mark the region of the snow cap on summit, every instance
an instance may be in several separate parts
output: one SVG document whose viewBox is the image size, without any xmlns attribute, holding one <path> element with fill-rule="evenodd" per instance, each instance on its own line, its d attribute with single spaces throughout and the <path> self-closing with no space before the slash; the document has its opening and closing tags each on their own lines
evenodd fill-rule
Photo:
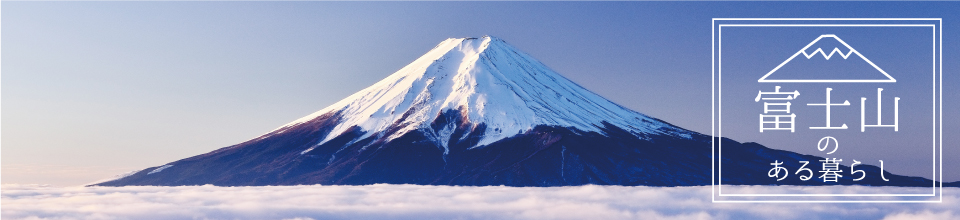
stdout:
<svg viewBox="0 0 960 220">
<path fill-rule="evenodd" d="M 330 140 L 348 131 L 351 127 L 358 126 L 367 133 L 361 139 L 376 135 L 391 140 L 411 131 L 420 130 L 437 137 L 430 138 L 445 148 L 457 124 L 451 123 L 437 130 L 429 125 L 440 115 L 450 109 L 462 113 L 471 126 L 486 125 L 484 136 L 476 146 L 482 146 L 530 130 L 539 125 L 574 127 L 583 131 L 603 133 L 604 123 L 609 123 L 643 138 L 653 134 L 662 134 L 687 137 L 689 132 L 625 108 L 585 89 L 560 75 L 535 59 L 498 38 L 491 36 L 484 36 L 480 38 L 448 38 L 421 57 L 382 80 L 324 109 L 283 126 L 265 136 L 314 119 L 327 113 L 334 112 L 340 116 L 339 123 L 318 145 Z"/>
</svg>

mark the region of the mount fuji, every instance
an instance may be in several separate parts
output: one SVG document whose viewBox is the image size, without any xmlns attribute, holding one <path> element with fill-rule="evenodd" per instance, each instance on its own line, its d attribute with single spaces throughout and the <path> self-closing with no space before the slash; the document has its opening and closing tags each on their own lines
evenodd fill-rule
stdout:
<svg viewBox="0 0 960 220">
<path fill-rule="evenodd" d="M 716 139 L 628 109 L 587 90 L 550 69 L 527 54 L 495 37 L 484 36 L 480 38 L 453 38 L 445 40 L 421 57 L 377 83 L 317 112 L 289 123 L 251 140 L 159 166 L 149 168 L 93 185 L 106 186 L 142 185 L 212 185 L 231 186 L 319 184 L 338 185 L 392 184 L 546 186 L 582 185 L 586 184 L 672 186 L 707 185 L 711 183 L 712 142 L 722 142 L 724 149 L 724 175 L 722 181 L 727 184 L 833 185 L 815 181 L 786 180 L 778 182 L 766 175 L 772 161 L 817 161 L 824 158 L 772 149 L 753 143 L 741 143 L 728 139 Z M 890 182 L 881 180 L 878 166 L 859 165 L 868 174 L 864 180 L 853 182 L 850 175 L 844 175 L 837 184 L 929 186 L 932 180 L 884 173 Z M 782 166 L 797 167 L 801 165 L 785 162 Z"/>
</svg>

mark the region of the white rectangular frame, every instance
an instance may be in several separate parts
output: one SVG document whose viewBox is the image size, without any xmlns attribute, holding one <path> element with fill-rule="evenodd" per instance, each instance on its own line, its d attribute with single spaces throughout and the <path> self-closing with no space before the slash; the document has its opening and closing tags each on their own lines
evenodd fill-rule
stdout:
<svg viewBox="0 0 960 220">
<path fill-rule="evenodd" d="M 712 59 L 711 63 L 712 79 L 712 99 L 711 103 L 712 119 L 711 137 L 712 153 L 711 174 L 712 202 L 719 203 L 942 203 L 942 107 L 942 18 L 936 18 L 713 18 L 711 32 Z M 719 171 L 723 165 L 716 159 L 722 155 L 722 146 L 718 138 L 722 138 L 721 131 L 721 82 L 721 63 L 720 50 L 722 27 L 747 26 L 768 27 L 791 26 L 811 26 L 815 27 L 840 26 L 887 27 L 931 27 L 933 32 L 933 121 L 933 185 L 931 194 L 726 194 L 722 194 Z M 939 200 L 717 200 L 717 196 L 732 197 L 762 197 L 783 196 L 788 198 L 795 197 L 860 196 L 866 197 L 873 196 L 894 196 L 939 197 Z M 811 24 L 794 23 L 774 24 L 749 24 L 745 23 L 729 24 L 718 24 L 718 21 L 746 21 L 750 22 L 771 21 L 816 21 L 820 22 L 829 21 L 928 21 L 932 24 L 825 24 L 821 23 Z"/>
</svg>

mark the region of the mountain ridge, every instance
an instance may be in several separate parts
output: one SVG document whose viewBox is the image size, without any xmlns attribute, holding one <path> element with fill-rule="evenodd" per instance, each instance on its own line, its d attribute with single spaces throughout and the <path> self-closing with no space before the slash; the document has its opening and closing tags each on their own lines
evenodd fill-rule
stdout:
<svg viewBox="0 0 960 220">
<path fill-rule="evenodd" d="M 725 149 L 724 170 L 744 171 L 725 176 L 721 181 L 728 184 L 763 184 L 830 185 L 825 183 L 791 181 L 777 182 L 764 175 L 772 159 L 795 158 L 816 161 L 823 158 L 767 148 L 758 144 L 709 137 L 623 107 L 585 89 L 498 38 L 486 36 L 479 38 L 453 38 L 445 40 L 423 56 L 382 80 L 326 108 L 282 126 L 256 138 L 238 144 L 140 171 L 127 176 L 93 185 L 106 186 L 141 185 L 200 185 L 209 184 L 229 186 L 318 184 L 361 185 L 380 183 L 405 184 L 454 185 L 560 186 L 585 184 L 671 186 L 707 185 L 711 183 L 712 142 L 722 142 Z M 879 167 L 859 165 L 869 176 L 859 183 L 845 177 L 839 184 L 922 186 L 933 182 L 922 178 L 886 174 L 895 184 L 879 180 Z"/>
<path fill-rule="evenodd" d="M 645 120 L 652 118 L 618 105 L 587 90 L 558 74 L 533 58 L 496 37 L 485 36 L 480 38 L 450 38 L 442 42 L 424 55 L 382 80 L 328 107 L 276 129 L 280 131 L 291 125 L 305 122 L 331 111 L 344 110 L 348 116 L 344 122 L 335 127 L 333 133 L 318 144 L 328 141 L 353 126 L 359 126 L 368 131 L 382 131 L 395 124 L 407 124 L 401 131 L 387 138 L 392 139 L 412 130 L 426 128 L 422 122 L 431 120 L 443 111 L 452 109 L 464 111 L 470 124 L 485 123 L 491 129 L 478 145 L 485 145 L 514 134 L 528 130 L 537 125 L 553 125 L 578 127 L 584 130 L 597 131 L 601 121 L 607 121 L 628 128 L 638 134 L 656 132 L 655 123 L 643 124 L 622 124 L 629 117 Z M 689 132 L 671 125 L 679 136 Z M 437 134 L 448 134 L 439 130 Z"/>
</svg>

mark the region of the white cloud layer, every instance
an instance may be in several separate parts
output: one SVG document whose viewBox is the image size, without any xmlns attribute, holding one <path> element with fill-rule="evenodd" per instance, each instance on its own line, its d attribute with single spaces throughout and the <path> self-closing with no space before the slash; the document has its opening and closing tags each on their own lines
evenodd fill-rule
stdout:
<svg viewBox="0 0 960 220">
<path fill-rule="evenodd" d="M 380 184 L 367 186 L 318 186 L 216 187 L 212 186 L 153 187 L 149 186 L 125 187 L 51 187 L 31 185 L 3 185 L 2 190 L 2 219 L 295 219 L 299 220 L 318 219 L 891 219 L 960 219 L 957 188 L 944 188 L 943 203 L 926 204 L 876 203 L 871 204 L 831 203 L 795 204 L 749 204 L 711 203 L 711 187 L 652 187 L 590 186 L 538 188 L 395 185 Z M 880 191 L 881 187 L 848 187 L 842 191 Z"/>
</svg>

